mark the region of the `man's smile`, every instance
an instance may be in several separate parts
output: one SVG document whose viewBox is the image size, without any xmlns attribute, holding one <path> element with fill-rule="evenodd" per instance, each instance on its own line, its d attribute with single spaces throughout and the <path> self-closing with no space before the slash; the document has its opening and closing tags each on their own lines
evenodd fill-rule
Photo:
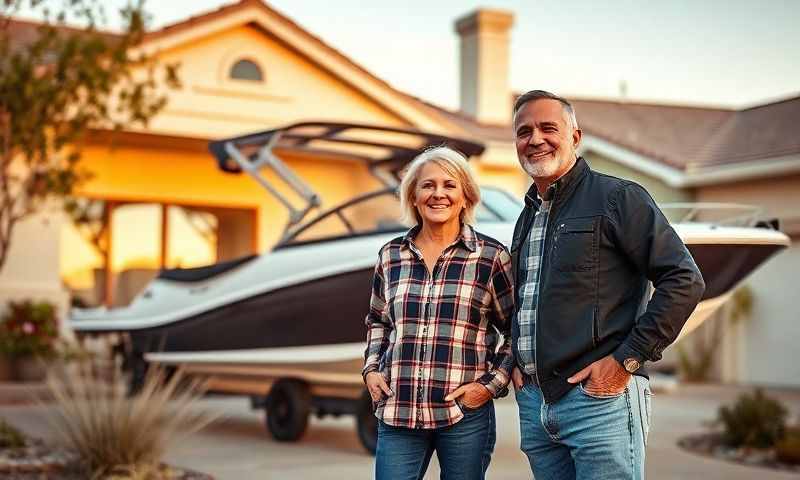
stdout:
<svg viewBox="0 0 800 480">
<path fill-rule="evenodd" d="M 534 160 L 542 158 L 555 152 L 554 148 L 553 150 L 550 150 L 538 152 L 534 152 L 530 153 L 527 155 L 528 159 Z"/>
</svg>

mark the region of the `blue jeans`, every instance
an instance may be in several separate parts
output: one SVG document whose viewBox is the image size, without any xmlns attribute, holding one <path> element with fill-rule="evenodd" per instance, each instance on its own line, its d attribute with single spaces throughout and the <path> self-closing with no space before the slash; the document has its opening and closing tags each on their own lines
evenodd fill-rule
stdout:
<svg viewBox="0 0 800 480">
<path fill-rule="evenodd" d="M 527 456 L 536 480 L 603 479 L 644 479 L 645 448 L 650 425 L 651 407 L 651 394 L 648 379 L 633 375 L 623 394 L 607 397 L 597 397 L 589 395 L 581 384 L 553 404 L 546 404 L 538 387 L 531 385 L 526 385 L 516 393 L 520 419 L 521 449 Z"/>
<path fill-rule="evenodd" d="M 378 429 L 375 475 L 377 480 L 420 480 L 425 475 L 432 453 L 436 451 L 441 470 L 441 479 L 456 479 L 471 480 L 484 478 L 495 443 L 495 413 L 492 399 L 482 406 L 474 410 L 464 411 L 464 417 L 459 422 L 451 426 L 435 429 L 414 429 L 390 426 L 379 420 Z"/>
</svg>

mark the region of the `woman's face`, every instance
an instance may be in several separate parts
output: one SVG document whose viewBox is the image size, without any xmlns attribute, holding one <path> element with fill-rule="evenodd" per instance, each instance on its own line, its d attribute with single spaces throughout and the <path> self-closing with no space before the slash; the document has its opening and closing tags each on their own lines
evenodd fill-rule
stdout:
<svg viewBox="0 0 800 480">
<path fill-rule="evenodd" d="M 425 224 L 431 225 L 436 224 L 440 225 L 459 222 L 461 212 L 466 203 L 462 186 L 458 180 L 450 175 L 437 164 L 433 162 L 427 162 L 421 169 L 414 193 L 414 204 Z"/>
</svg>

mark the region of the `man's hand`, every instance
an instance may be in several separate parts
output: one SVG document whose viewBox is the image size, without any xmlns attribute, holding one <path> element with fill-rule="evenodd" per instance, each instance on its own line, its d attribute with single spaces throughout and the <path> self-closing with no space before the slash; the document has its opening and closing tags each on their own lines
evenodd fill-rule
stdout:
<svg viewBox="0 0 800 480">
<path fill-rule="evenodd" d="M 472 382 L 459 387 L 444 398 L 445 401 L 452 401 L 460 398 L 460 405 L 470 409 L 477 409 L 492 398 L 492 393 L 482 384 L 476 382 Z"/>
<path fill-rule="evenodd" d="M 512 371 L 512 381 L 514 388 L 518 391 L 523 388 L 523 379 L 522 374 L 518 367 L 514 367 Z"/>
<path fill-rule="evenodd" d="M 568 379 L 569 383 L 576 384 L 588 378 L 584 388 L 589 393 L 593 395 L 604 396 L 617 395 L 623 392 L 630 378 L 630 374 L 610 355 L 592 363 Z"/>
<path fill-rule="evenodd" d="M 366 375 L 365 380 L 366 385 L 373 402 L 377 402 L 381 400 L 384 394 L 388 397 L 393 396 L 393 393 L 386 382 L 382 374 L 376 371 L 372 371 Z"/>
</svg>

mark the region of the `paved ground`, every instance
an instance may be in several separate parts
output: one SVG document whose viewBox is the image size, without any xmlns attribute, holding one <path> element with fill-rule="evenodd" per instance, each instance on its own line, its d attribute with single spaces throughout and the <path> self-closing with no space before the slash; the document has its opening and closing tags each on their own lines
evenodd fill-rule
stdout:
<svg viewBox="0 0 800 480">
<path fill-rule="evenodd" d="M 306 478 L 343 480 L 372 478 L 372 458 L 364 453 L 356 437 L 352 418 L 313 420 L 305 438 L 298 444 L 286 444 L 273 441 L 266 435 L 261 414 L 250 410 L 246 400 L 239 398 L 210 398 L 204 401 L 204 407 L 225 411 L 225 417 L 201 432 L 192 436 L 170 451 L 167 461 L 210 473 L 221 479 L 267 479 Z M 777 473 L 767 469 L 735 465 L 687 453 L 676 447 L 676 440 L 686 434 L 703 430 L 703 422 L 714 417 L 718 404 L 731 402 L 742 389 L 734 387 L 705 385 L 693 386 L 682 385 L 672 393 L 657 394 L 654 399 L 654 417 L 648 450 L 647 473 L 649 479 L 761 480 L 798 478 L 786 473 Z M 497 403 L 498 427 L 498 443 L 489 472 L 490 479 L 518 479 L 531 477 L 527 461 L 518 448 L 519 438 L 516 404 L 511 397 Z M 41 407 L 19 404 L 0 405 L 0 415 L 31 434 L 44 437 L 48 436 L 48 427 Z M 770 391 L 791 407 L 795 419 L 800 418 L 800 390 L 788 391 Z M 425 479 L 438 479 L 438 467 L 434 459 Z M 0 383 L 0 401 L 5 390 Z"/>
</svg>

